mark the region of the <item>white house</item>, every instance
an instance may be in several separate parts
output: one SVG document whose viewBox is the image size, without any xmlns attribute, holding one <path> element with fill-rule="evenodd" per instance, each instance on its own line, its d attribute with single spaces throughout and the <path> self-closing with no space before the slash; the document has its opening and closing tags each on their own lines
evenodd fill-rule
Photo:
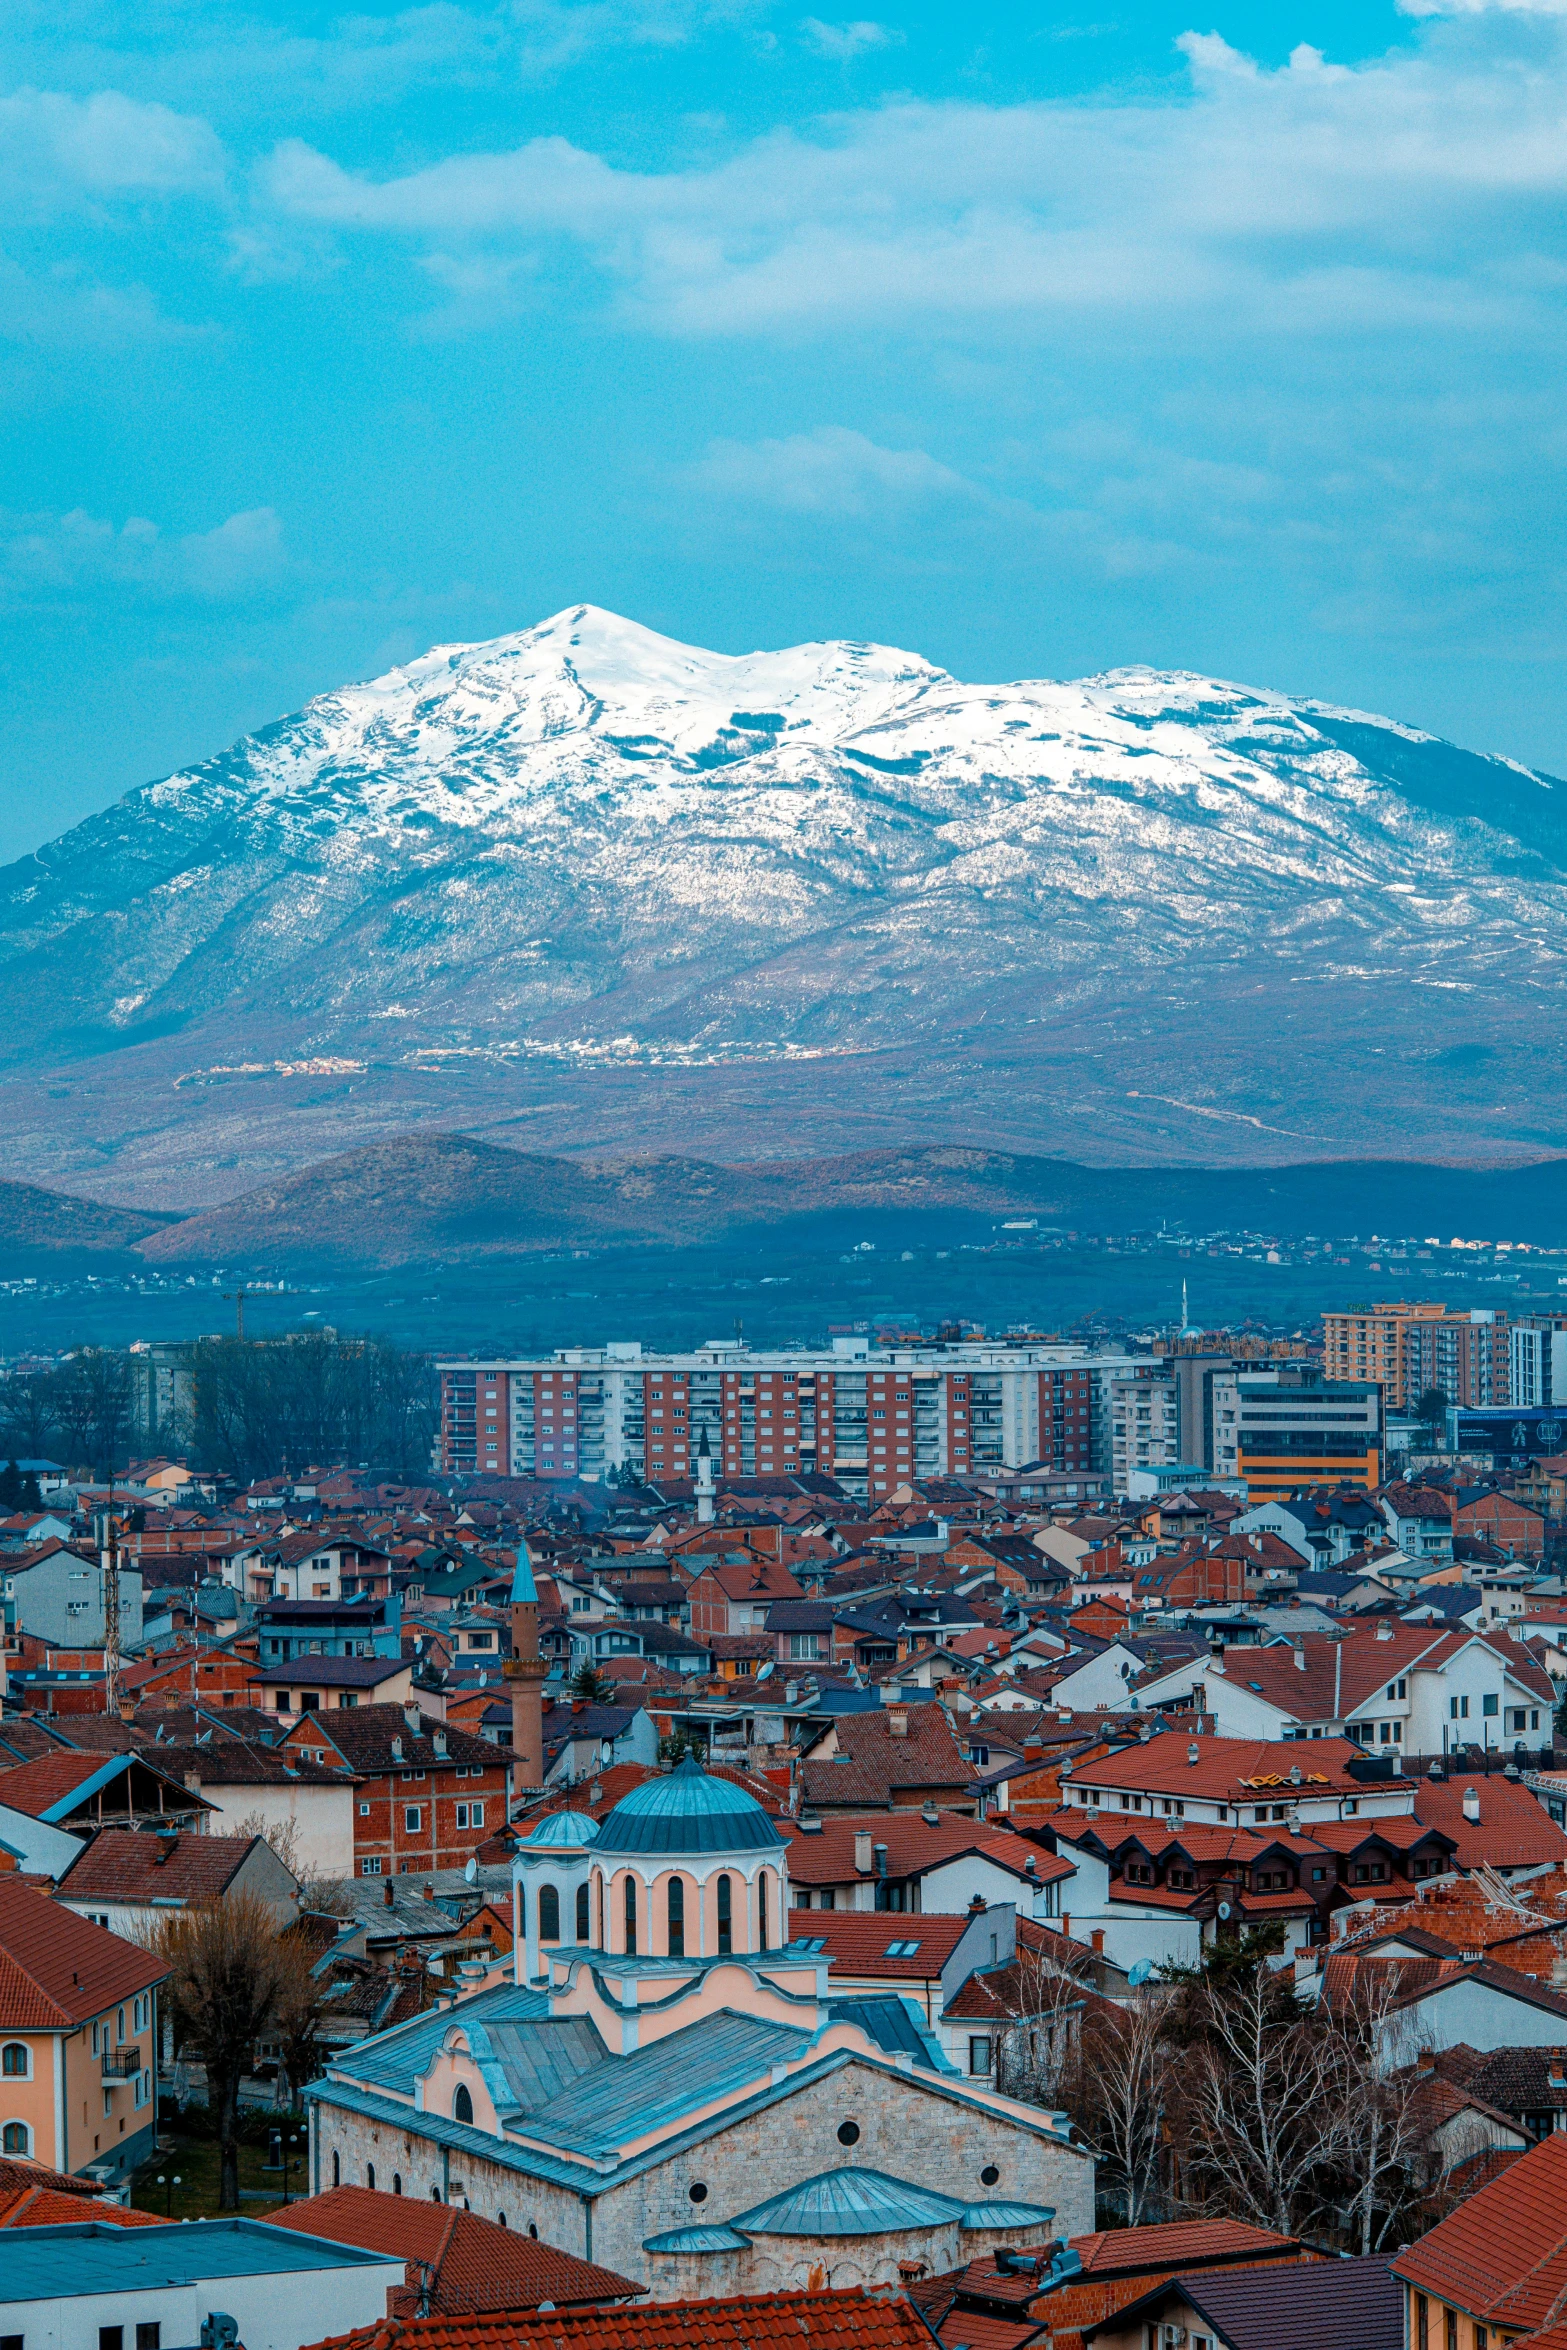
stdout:
<svg viewBox="0 0 1567 2350">
<path fill-rule="evenodd" d="M 214 2311 L 233 2323 L 234 2333 L 220 2337 L 225 2350 L 298 2350 L 299 2341 L 373 2327 L 386 2316 L 388 2291 L 404 2286 L 404 2259 L 364 2251 L 240 2217 L 130 2229 L 100 2220 L 6 2231 L 0 2271 L 0 2334 L 36 2350 L 102 2350 L 109 2341 L 191 2346 Z"/>
<path fill-rule="evenodd" d="M 1194 1695 L 1225 1736 L 1276 1739 L 1349 1737 L 1368 1747 L 1433 1757 L 1469 1745 L 1511 1752 L 1514 1744 L 1537 1745 L 1548 1731 L 1553 1700 L 1550 1676 L 1520 1644 L 1462 1629 L 1403 1624 L 1384 1617 L 1331 1634 L 1268 1647 L 1239 1647 L 1173 1672 L 1138 1692 L 1145 1709 Z"/>
</svg>

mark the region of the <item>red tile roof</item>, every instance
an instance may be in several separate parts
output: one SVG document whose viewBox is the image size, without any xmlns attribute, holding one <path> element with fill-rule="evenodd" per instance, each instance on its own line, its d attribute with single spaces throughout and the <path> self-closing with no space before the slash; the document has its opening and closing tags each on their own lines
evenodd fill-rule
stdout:
<svg viewBox="0 0 1567 2350">
<path fill-rule="evenodd" d="M 261 1838 L 256 1836 L 185 1833 L 170 1837 L 110 1827 L 95 1836 L 59 1882 L 59 1897 L 67 1902 L 88 1899 L 121 1902 L 149 1902 L 155 1897 L 176 1897 L 195 1902 L 220 1898 Z"/>
<path fill-rule="evenodd" d="M 28 2189 L 10 2201 L 0 2203 L 0 2228 L 78 2225 L 85 2221 L 128 2227 L 163 2225 L 162 2216 L 111 2203 L 87 2199 L 47 2186 Z"/>
<path fill-rule="evenodd" d="M 929 2350 L 929 2333 L 909 2301 L 881 2299 L 856 2288 L 848 2291 L 782 2292 L 722 2299 L 649 2303 L 627 2308 L 413 2320 L 392 2320 L 311 2346 L 311 2350 L 805 2350 L 806 2345 L 839 2350 Z"/>
<path fill-rule="evenodd" d="M 103 1767 L 104 1756 L 96 1752 L 67 1751 L 46 1755 L 0 1773 L 0 1804 L 38 1819 L 43 1813 Z"/>
<path fill-rule="evenodd" d="M 963 1854 L 974 1853 L 993 1860 L 1001 1868 L 1042 1885 L 1074 1875 L 1076 1862 L 1047 1852 L 1007 1830 L 944 1810 L 932 1824 L 918 1810 L 897 1812 L 824 1818 L 818 1831 L 802 1832 L 797 1821 L 784 1819 L 778 1823 L 791 1838 L 787 1864 L 792 1882 L 803 1887 L 851 1882 L 859 1875 L 855 1861 L 855 1837 L 868 1832 L 873 1843 L 887 1846 L 887 1874 L 900 1879 L 946 1863 Z"/>
<path fill-rule="evenodd" d="M 1414 1812 L 1422 1826 L 1438 1828 L 1454 1841 L 1456 1866 L 1466 1871 L 1483 1866 L 1506 1868 L 1567 1862 L 1567 1835 L 1555 1824 L 1529 1788 L 1500 1774 L 1468 1773 L 1452 1768 L 1441 1782 L 1422 1777 L 1416 1784 Z M 1472 1788 L 1479 1807 L 1479 1822 L 1466 1820 L 1463 1810 L 1465 1796 Z"/>
<path fill-rule="evenodd" d="M 92 2019 L 106 2008 L 162 1982 L 168 1970 L 162 1962 L 10 1876 L 0 1875 L 0 2026 L 19 2031 L 68 2029 Z"/>
<path fill-rule="evenodd" d="M 1348 1764 L 1365 1760 L 1362 1749 L 1350 1740 L 1260 1741 L 1226 1737 L 1189 1737 L 1185 1732 L 1165 1732 L 1101 1758 L 1075 1764 L 1073 1785 L 1131 1789 L 1208 1800 L 1250 1800 L 1258 1791 L 1284 1802 L 1298 1789 L 1305 1794 L 1364 1794 L 1367 1790 L 1349 1775 Z M 1408 1785 L 1396 1780 L 1378 1785 L 1379 1794 Z M 1193 1745 L 1198 1751 L 1196 1762 L 1188 1760 Z M 1298 1784 L 1290 1776 L 1297 1768 L 1302 1774 Z"/>
<path fill-rule="evenodd" d="M 791 1940 L 817 1939 L 833 1962 L 832 1981 L 851 1976 L 871 1976 L 921 1981 L 935 1978 L 970 1924 L 968 1914 L 828 1912 L 798 1909 L 790 1912 Z M 889 1955 L 889 1945 L 901 1953 L 912 1940 L 919 1947 L 910 1955 Z"/>
<path fill-rule="evenodd" d="M 1207 2267 L 1227 2261 L 1280 2255 L 1299 2248 L 1297 2240 L 1257 2226 L 1224 2218 L 1104 2231 L 1071 2239 L 1072 2248 L 1078 2252 L 1084 2277 L 1133 2276 L 1152 2269 L 1167 2270 Z"/>
<path fill-rule="evenodd" d="M 838 1750 L 832 1756 L 807 1758 L 800 1766 L 802 1801 L 809 1806 L 890 1806 L 900 1790 L 944 1788 L 960 1794 L 973 1782 L 973 1767 L 960 1752 L 942 1707 L 929 1702 L 838 1716 L 833 1728 Z M 902 1718 L 904 1733 L 894 1736 L 892 1724 Z"/>
<path fill-rule="evenodd" d="M 272 2223 L 323 2238 L 405 2258 L 408 2263 L 406 2308 L 399 2296 L 392 2314 L 405 2317 L 414 2315 L 419 2280 L 412 2263 L 431 2268 L 431 2309 L 437 2316 L 528 2309 L 547 2301 L 561 2307 L 609 2302 L 638 2296 L 644 2288 L 633 2280 L 462 2209 L 350 2185 L 333 2188 L 272 2215 Z"/>
<path fill-rule="evenodd" d="M 1458 2307 L 1480 2322 L 1528 2331 L 1554 2324 L 1567 2306 L 1567 2136 L 1553 2134 L 1528 2152 L 1395 2259 L 1395 2273 L 1417 2289 Z"/>
</svg>

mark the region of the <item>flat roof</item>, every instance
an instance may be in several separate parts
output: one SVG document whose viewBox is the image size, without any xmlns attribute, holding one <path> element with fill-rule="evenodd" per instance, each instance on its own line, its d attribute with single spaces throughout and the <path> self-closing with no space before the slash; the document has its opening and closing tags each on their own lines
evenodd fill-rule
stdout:
<svg viewBox="0 0 1567 2350">
<path fill-rule="evenodd" d="M 99 2221 L 6 2231 L 1 2304 L 107 2292 L 130 2292 L 190 2286 L 213 2279 L 367 2266 L 394 2267 L 401 2282 L 402 2260 L 241 2217 L 131 2229 Z"/>
</svg>

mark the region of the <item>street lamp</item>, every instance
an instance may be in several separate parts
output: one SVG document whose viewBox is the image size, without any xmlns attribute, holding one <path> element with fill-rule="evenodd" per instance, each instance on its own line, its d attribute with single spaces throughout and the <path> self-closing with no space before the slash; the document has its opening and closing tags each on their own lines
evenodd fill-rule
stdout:
<svg viewBox="0 0 1567 2350">
<path fill-rule="evenodd" d="M 172 2219 L 172 2196 L 174 2188 L 181 2184 L 181 2174 L 173 2174 L 171 2179 L 166 2173 L 157 2175 L 157 2183 L 166 2186 L 166 2216 Z"/>
<path fill-rule="evenodd" d="M 287 2208 L 289 2203 L 289 2193 L 290 2173 L 295 2157 L 293 2150 L 299 2145 L 299 2136 L 296 2131 L 289 2139 L 284 2155 L 284 2207 Z"/>
</svg>

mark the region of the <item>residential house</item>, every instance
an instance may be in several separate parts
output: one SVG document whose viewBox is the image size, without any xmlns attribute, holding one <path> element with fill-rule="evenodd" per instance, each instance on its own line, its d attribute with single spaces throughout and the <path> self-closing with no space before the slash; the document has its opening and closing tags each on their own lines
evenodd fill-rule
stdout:
<svg viewBox="0 0 1567 2350">
<path fill-rule="evenodd" d="M 152 2350 L 159 2341 L 181 2344 L 219 2340 L 218 2312 L 248 2350 L 296 2350 L 301 2331 L 323 2326 L 335 2334 L 376 2321 L 384 2312 L 387 2291 L 402 2288 L 402 2262 L 238 2217 L 127 2228 L 96 2215 L 66 2225 L 8 2231 L 0 2264 L 0 2326 L 5 2337 L 72 2350 L 113 2350 L 115 2338 L 137 2340 L 141 2350 Z"/>
<path fill-rule="evenodd" d="M 306 1656 L 401 1656 L 401 1599 L 394 1595 L 381 1599 L 344 1599 L 339 1601 L 279 1600 L 258 1608 L 253 1625 L 261 1667 Z"/>
<path fill-rule="evenodd" d="M 824 1815 L 867 1810 L 917 1809 L 934 1803 L 971 1812 L 976 1808 L 972 1771 L 939 1704 L 927 1703 L 837 1715 L 807 1748 L 798 1768 L 802 1808 Z"/>
<path fill-rule="evenodd" d="M 1103 2322 L 1082 2328 L 1082 2340 L 1094 2350 L 1142 2350 L 1150 2338 L 1162 2343 L 1185 2342 L 1205 2350 L 1295 2350 L 1303 2340 L 1322 2345 L 1352 2339 L 1358 2350 L 1404 2350 L 1404 2295 L 1387 2259 L 1373 2257 L 1258 2265 L 1173 2277 L 1156 2285 Z"/>
<path fill-rule="evenodd" d="M 794 1574 L 776 1561 L 747 1552 L 713 1560 L 696 1575 L 688 1591 L 690 1629 L 693 1633 L 730 1635 L 765 1631 L 772 1606 L 780 1600 L 801 1600 L 806 1596 Z"/>
<path fill-rule="evenodd" d="M 1548 1742 L 1553 1698 L 1551 1679 L 1520 1644 L 1462 1629 L 1402 1624 L 1386 1616 L 1285 1644 L 1228 1651 L 1203 1663 L 1199 1699 L 1226 1737 L 1311 1740 L 1347 1737 L 1379 1750 L 1431 1757 L 1473 1747 L 1501 1752 Z M 1184 1664 L 1138 1692 L 1143 1704 L 1157 1704 L 1197 1683 Z"/>
<path fill-rule="evenodd" d="M 613 2310 L 568 2309 L 531 2318 L 524 2309 L 505 2322 L 504 2339 L 510 2350 L 687 2350 L 698 2339 L 706 2350 L 798 2350 L 802 2341 L 830 2344 L 832 2350 L 930 2350 L 930 2334 L 909 2302 L 865 2293 L 861 2286 L 703 2299 L 698 2310 L 678 2299 Z M 393 2318 L 333 2345 L 330 2350 L 498 2350 L 496 2321 L 480 2316 L 422 2318 Z"/>
<path fill-rule="evenodd" d="M 543 1698 L 543 1725 L 546 1787 L 564 1786 L 595 1777 L 613 1764 L 630 1762 L 650 1766 L 658 1762 L 659 1734 L 645 1707 L 637 1704 L 602 1704 L 555 1694 Z"/>
<path fill-rule="evenodd" d="M 354 1871 L 363 1877 L 461 1865 L 506 1820 L 511 1772 L 509 1757 L 491 1744 L 423 1713 L 417 1706 L 368 1705 L 299 1716 L 275 1751 L 286 1760 L 298 1756 L 354 1775 Z"/>
<path fill-rule="evenodd" d="M 1407 2294 L 1404 2340 L 1410 2350 L 1478 2350 L 1481 2345 L 1517 2343 L 1548 2327 L 1557 2332 L 1567 2271 L 1567 2136 L 1553 2135 L 1519 2158 L 1394 2259 L 1392 2270 Z"/>
<path fill-rule="evenodd" d="M 64 1906 L 125 1939 L 142 1940 L 168 1911 L 244 1896 L 266 1903 L 280 1926 L 291 1921 L 297 1912 L 298 1879 L 259 1834 L 183 1833 L 172 1826 L 155 1834 L 110 1828 L 94 1836 L 58 1881 L 55 1898 Z"/>
<path fill-rule="evenodd" d="M 5 1562 L 3 1580 L 6 1613 L 20 1631 L 57 1647 L 101 1649 L 105 1639 L 104 1574 L 98 1561 L 56 1542 L 26 1564 Z M 140 1568 L 129 1564 L 118 1569 L 121 1644 L 124 1649 L 135 1648 L 142 1636 L 144 1593 Z"/>
<path fill-rule="evenodd" d="M 321 1656 L 300 1658 L 259 1668 L 255 1677 L 257 1700 L 263 1709 L 286 1715 L 353 1707 L 363 1704 L 398 1705 L 418 1699 L 435 1712 L 441 1711 L 436 1693 L 415 1688 L 415 1660 L 411 1657 L 352 1656 Z"/>
<path fill-rule="evenodd" d="M 168 1973 L 162 1961 L 68 1909 L 13 1875 L 0 1875 L 0 2153 L 13 2158 L 31 2158 L 60 2170 L 123 2180 L 153 2149 L 155 2130 L 153 2095 L 159 1988 Z M 8 2242 L 0 2267 L 0 2323 L 15 2295 L 17 2243 Z"/>
<path fill-rule="evenodd" d="M 1380 1510 L 1393 1542 L 1408 1558 L 1424 1564 L 1445 1565 L 1452 1561 L 1454 1529 L 1452 1497 L 1440 1489 L 1395 1482 L 1383 1488 L 1377 1497 Z"/>
<path fill-rule="evenodd" d="M 264 1745 L 251 1738 L 206 1736 L 198 1742 L 158 1746 L 159 1765 L 206 1804 L 212 1830 L 224 1836 L 257 1831 L 283 1841 L 298 1875 L 339 1881 L 355 1874 L 357 1795 L 354 1777 L 332 1753 L 323 1764 L 296 1749 Z"/>
<path fill-rule="evenodd" d="M 1075 1868 L 1072 1858 L 1047 1852 L 1006 1830 L 978 1823 L 964 1815 L 930 1809 L 860 1817 L 816 1818 L 808 1813 L 782 1823 L 789 1838 L 789 1871 L 799 1909 L 965 1914 L 972 1902 L 1017 1904 L 1028 1916 L 1058 1917 Z"/>
<path fill-rule="evenodd" d="M 105 1827 L 196 1827 L 212 1810 L 199 1793 L 190 1790 L 165 1764 L 157 1765 L 132 1752 L 110 1754 L 78 1750 L 49 1753 L 0 1773 L 0 1853 L 9 1853 L 15 1867 L 55 1878 L 76 1859 L 85 1840 Z"/>
</svg>

